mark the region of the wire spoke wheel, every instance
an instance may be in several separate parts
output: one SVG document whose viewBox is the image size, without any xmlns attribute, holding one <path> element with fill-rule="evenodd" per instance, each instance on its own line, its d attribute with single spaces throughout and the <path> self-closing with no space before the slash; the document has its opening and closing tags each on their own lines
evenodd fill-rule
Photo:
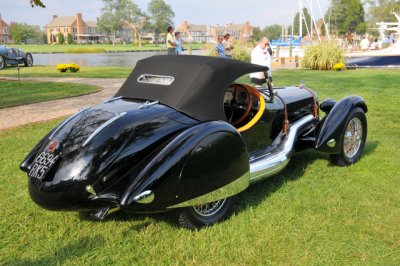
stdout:
<svg viewBox="0 0 400 266">
<path fill-rule="evenodd" d="M 346 166 L 350 165 L 354 163 L 360 158 L 364 148 L 366 140 L 367 132 L 367 122 L 364 110 L 359 107 L 355 107 L 349 114 L 346 122 L 342 132 L 342 143 L 341 150 L 340 154 L 331 154 L 330 157 L 332 163 L 336 165 L 342 166 Z"/>
<path fill-rule="evenodd" d="M 178 215 L 178 219 L 179 225 L 183 227 L 188 229 L 195 230 L 200 228 L 204 226 L 211 225 L 219 222 L 225 219 L 231 215 L 232 211 L 233 202 L 235 197 L 227 198 L 208 203 L 202 204 L 181 209 Z"/>
<path fill-rule="evenodd" d="M 201 216 L 205 216 L 206 217 L 211 216 L 217 213 L 223 206 L 226 200 L 227 199 L 222 199 L 224 200 L 220 200 L 213 202 L 200 205 L 194 206 L 193 207 L 194 212 Z"/>
<path fill-rule="evenodd" d="M 0 58 L 0 69 L 4 68 L 5 66 L 5 62 L 3 57 L 1 55 Z"/>
<path fill-rule="evenodd" d="M 363 133 L 362 123 L 360 119 L 356 117 L 354 117 L 349 123 L 346 129 L 344 136 L 344 145 L 343 150 L 344 154 L 347 158 L 351 158 L 355 156 L 359 150 L 361 146 Z"/>
</svg>

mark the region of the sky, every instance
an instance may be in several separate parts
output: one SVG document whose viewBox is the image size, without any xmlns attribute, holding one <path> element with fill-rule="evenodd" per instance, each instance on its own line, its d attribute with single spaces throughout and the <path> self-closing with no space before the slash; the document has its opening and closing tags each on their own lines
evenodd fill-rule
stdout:
<svg viewBox="0 0 400 266">
<path fill-rule="evenodd" d="M 254 26 L 266 27 L 266 25 L 279 24 L 287 25 L 291 24 L 294 16 L 299 9 L 299 0 L 195 0 L 165 0 L 166 3 L 170 5 L 175 13 L 174 21 L 176 27 L 186 20 L 193 24 L 224 25 L 230 23 L 241 23 L 248 21 Z M 100 15 L 103 4 L 102 0 L 42 0 L 47 7 L 43 9 L 38 7 L 34 8 L 29 7 L 28 0 L 0 0 L 0 13 L 3 20 L 7 23 L 12 22 L 22 22 L 34 25 L 43 26 L 51 21 L 52 15 L 65 16 L 71 16 L 82 12 L 84 20 L 96 20 Z M 302 0 L 304 6 L 308 7 L 313 6 L 314 17 L 317 19 L 322 17 L 318 4 L 319 2 L 323 15 L 327 9 L 329 4 L 329 0 Z M 146 11 L 149 0 L 133 0 L 142 10 Z"/>
</svg>

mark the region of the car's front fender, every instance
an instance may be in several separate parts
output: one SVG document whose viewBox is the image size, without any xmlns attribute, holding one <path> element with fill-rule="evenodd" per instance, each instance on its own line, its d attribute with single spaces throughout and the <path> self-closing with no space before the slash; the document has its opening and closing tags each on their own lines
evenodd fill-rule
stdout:
<svg viewBox="0 0 400 266">
<path fill-rule="evenodd" d="M 341 137 L 345 124 L 347 118 L 351 110 L 356 107 L 361 107 L 365 112 L 369 111 L 365 102 L 361 97 L 357 96 L 348 96 L 337 102 L 329 113 L 327 117 L 323 119 L 323 123 L 319 132 L 316 139 L 315 149 L 319 151 L 324 152 L 331 154 L 339 154 L 341 150 L 342 142 L 343 138 Z M 328 142 L 333 139 L 335 140 L 335 144 L 333 147 L 329 147 Z"/>
</svg>

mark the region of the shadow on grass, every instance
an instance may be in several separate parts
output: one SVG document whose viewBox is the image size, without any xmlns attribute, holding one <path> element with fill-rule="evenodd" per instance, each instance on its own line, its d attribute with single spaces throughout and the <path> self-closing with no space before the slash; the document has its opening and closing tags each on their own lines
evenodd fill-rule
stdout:
<svg viewBox="0 0 400 266">
<path fill-rule="evenodd" d="M 287 167 L 283 171 L 272 176 L 251 186 L 245 191 L 238 195 L 236 203 L 234 210 L 236 212 L 240 212 L 245 209 L 249 206 L 256 206 L 260 204 L 263 200 L 271 195 L 280 189 L 285 183 L 297 180 L 303 176 L 306 169 L 308 165 L 312 163 L 316 160 L 322 158 L 328 160 L 328 155 L 323 154 L 310 150 L 304 151 L 292 157 Z"/>
<path fill-rule="evenodd" d="M 54 247 L 55 252 L 44 257 L 36 259 L 25 259 L 17 258 L 4 264 L 7 265 L 61 265 L 70 260 L 75 258 L 79 258 L 89 251 L 96 248 L 104 242 L 104 238 L 99 235 L 92 237 L 85 237 L 81 238 L 62 247 Z"/>
<path fill-rule="evenodd" d="M 234 208 L 234 212 L 240 212 L 250 206 L 256 206 L 281 188 L 287 182 L 295 181 L 303 176 L 308 165 L 319 159 L 323 159 L 327 161 L 327 166 L 334 166 L 329 161 L 329 155 L 327 154 L 319 153 L 313 150 L 306 150 L 292 157 L 287 167 L 283 171 L 272 176 L 256 184 L 251 186 L 243 192 L 238 195 Z M 115 213 L 109 216 L 102 222 L 121 221 L 130 221 L 134 220 L 138 221 L 142 220 L 142 222 L 136 225 L 131 229 L 140 231 L 151 224 L 151 220 L 155 220 L 157 222 L 164 222 L 174 227 L 178 227 L 176 216 L 177 210 L 168 212 L 151 214 L 140 214 L 120 212 Z M 370 141 L 366 143 L 362 157 L 367 156 L 372 153 L 378 145 L 378 141 Z M 80 213 L 80 219 L 97 222 L 90 218 L 88 213 Z"/>
</svg>

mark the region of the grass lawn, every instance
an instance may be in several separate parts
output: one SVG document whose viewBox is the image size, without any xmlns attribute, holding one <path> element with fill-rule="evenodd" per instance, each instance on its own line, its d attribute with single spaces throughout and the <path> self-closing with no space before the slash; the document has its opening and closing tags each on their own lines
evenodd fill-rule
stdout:
<svg viewBox="0 0 400 266">
<path fill-rule="evenodd" d="M 69 72 L 62 73 L 56 70 L 56 66 L 43 66 L 35 65 L 31 67 L 20 67 L 20 76 L 23 77 L 69 77 L 76 78 L 74 77 L 85 78 L 125 78 L 131 73 L 132 69 L 131 67 L 95 67 L 81 66 L 80 72 L 73 73 Z M 0 70 L 0 77 L 17 77 L 18 73 L 16 67 L 8 67 Z"/>
<path fill-rule="evenodd" d="M 47 101 L 86 94 L 98 91 L 97 86 L 78 84 L 47 82 L 34 82 L 0 81 L 0 108 L 8 107 L 39 102 Z"/>
<path fill-rule="evenodd" d="M 172 215 L 167 213 L 150 215 L 115 213 L 103 222 L 93 222 L 75 212 L 52 212 L 41 209 L 31 201 L 28 194 L 26 174 L 19 170 L 18 165 L 29 151 L 58 121 L 29 125 L 6 131 L 0 131 L 0 204 L 2 208 L 2 218 L 0 222 L 0 263 L 6 265 L 27 265 L 86 264 L 99 265 L 108 264 L 141 265 L 185 264 L 194 265 L 266 265 L 271 264 L 294 265 L 397 265 L 400 260 L 400 177 L 399 169 L 400 147 L 399 89 L 400 77 L 397 71 L 365 70 L 338 72 L 296 71 L 274 72 L 275 85 L 299 84 L 300 80 L 316 90 L 321 99 L 328 97 L 339 99 L 344 96 L 356 94 L 362 96 L 367 102 L 369 109 L 367 116 L 369 125 L 367 142 L 363 156 L 358 163 L 346 168 L 332 166 L 328 160 L 328 156 L 309 150 L 294 157 L 283 172 L 250 188 L 240 195 L 234 208 L 235 214 L 225 222 L 194 232 L 188 231 L 175 226 Z"/>
<path fill-rule="evenodd" d="M 12 45 L 12 46 L 20 49 L 26 52 L 36 53 L 67 52 L 76 49 L 90 50 L 91 48 L 98 49 L 111 52 L 116 51 L 129 51 L 152 50 L 166 50 L 166 45 L 164 44 L 157 45 L 153 44 L 143 44 L 141 48 L 136 44 L 127 44 L 125 45 L 121 44 L 117 44 L 114 46 L 111 44 L 97 44 L 93 45 L 75 44 L 68 45 L 67 43 L 63 45 Z M 192 44 L 192 49 L 203 49 L 203 44 Z M 184 44 L 185 49 L 188 49 L 190 47 L 186 44 Z"/>
</svg>

